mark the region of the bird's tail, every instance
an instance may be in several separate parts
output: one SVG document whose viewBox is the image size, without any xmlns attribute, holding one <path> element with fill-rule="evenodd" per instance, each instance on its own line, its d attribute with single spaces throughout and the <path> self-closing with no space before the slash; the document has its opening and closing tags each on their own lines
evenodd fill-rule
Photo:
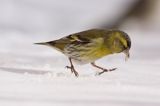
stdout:
<svg viewBox="0 0 160 106">
<path fill-rule="evenodd" d="M 46 42 L 38 42 L 40 43 L 35 43 L 33 44 L 42 45 L 48 45 L 48 43 Z"/>
<path fill-rule="evenodd" d="M 48 42 L 43 42 L 35 43 L 33 44 L 42 45 L 49 46 L 61 52 L 63 52 L 63 50 L 64 48 L 62 44 L 57 44 L 56 41 L 50 41 Z"/>
</svg>

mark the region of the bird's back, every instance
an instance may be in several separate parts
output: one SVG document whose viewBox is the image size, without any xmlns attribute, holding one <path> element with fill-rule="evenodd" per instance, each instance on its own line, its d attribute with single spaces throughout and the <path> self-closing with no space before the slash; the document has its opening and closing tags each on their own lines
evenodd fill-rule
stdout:
<svg viewBox="0 0 160 106">
<path fill-rule="evenodd" d="M 47 43 L 55 48 L 59 49 L 62 53 L 63 52 L 66 46 L 72 44 L 76 44 L 74 45 L 78 44 L 76 45 L 80 44 L 82 45 L 87 43 L 91 43 L 94 39 L 101 38 L 105 35 L 107 35 L 106 32 L 107 34 L 108 30 L 98 29 L 93 29 L 85 31 L 72 34 L 71 34 L 60 39 L 48 42 Z"/>
</svg>

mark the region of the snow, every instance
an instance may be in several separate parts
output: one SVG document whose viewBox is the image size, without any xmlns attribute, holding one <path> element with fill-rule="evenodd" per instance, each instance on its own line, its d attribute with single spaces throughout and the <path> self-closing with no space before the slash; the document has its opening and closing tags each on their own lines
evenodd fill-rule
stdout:
<svg viewBox="0 0 160 106">
<path fill-rule="evenodd" d="M 75 66 L 80 75 L 77 79 L 70 71 L 64 67 L 69 64 L 68 58 L 59 52 L 48 47 L 34 45 L 33 43 L 41 41 L 45 41 L 54 39 L 62 37 L 61 34 L 56 36 L 44 33 L 40 35 L 31 33 L 27 33 L 20 30 L 0 30 L 0 36 L 2 37 L 0 40 L 0 103 L 1 106 L 107 106 L 105 105 L 112 106 L 160 106 L 160 46 L 160 42 L 159 31 L 154 31 L 138 29 L 136 27 L 125 30 L 131 37 L 132 43 L 132 47 L 130 53 L 131 57 L 126 63 L 124 59 L 124 54 L 117 54 L 106 57 L 97 61 L 97 64 L 107 68 L 113 68 L 117 67 L 118 69 L 112 72 L 105 73 L 100 76 L 95 75 L 99 71 L 90 65 L 86 65 L 82 66 L 77 65 Z M 82 21 L 77 22 L 73 27 L 69 26 L 69 31 L 81 30 L 81 28 L 75 27 L 77 25 L 82 25 Z M 61 28 L 61 33 L 67 33 L 63 35 L 69 34 L 65 29 Z M 57 29 L 54 33 L 58 33 Z M 43 5 L 43 2 L 40 4 Z"/>
<path fill-rule="evenodd" d="M 160 91 L 159 93 L 160 85 L 160 78 L 159 80 L 160 72 L 160 62 L 159 53 L 160 48 L 154 45 L 160 45 L 159 39 L 151 37 L 153 36 L 139 36 L 138 33 L 140 32 L 132 31 L 127 31 L 137 36 L 131 36 L 132 40 L 131 58 L 126 62 L 124 60 L 124 54 L 119 54 L 115 55 L 106 57 L 96 62 L 104 67 L 110 66 L 109 68 L 117 67 L 118 69 L 113 72 L 109 72 L 104 74 L 100 76 L 96 76 L 97 69 L 94 68 L 89 65 L 82 66 L 76 65 L 76 68 L 80 75 L 77 79 L 75 76 L 70 73 L 71 72 L 64 67 L 69 64 L 67 58 L 55 50 L 51 50 L 47 47 L 34 45 L 26 45 L 24 42 L 25 50 L 19 50 L 16 54 L 16 49 L 12 47 L 21 48 L 16 46 L 18 43 L 14 45 L 10 45 L 12 49 L 8 46 L 4 52 L 2 48 L 1 57 L 0 68 L 0 104 L 3 106 L 53 106 L 58 106 L 75 105 L 79 106 L 86 105 L 99 106 L 97 105 L 106 106 L 106 105 L 113 106 L 130 106 L 134 105 L 141 106 L 139 105 L 152 106 L 150 105 L 159 106 L 160 104 Z M 147 41 L 150 41 L 150 39 L 154 40 L 149 45 Z M 11 50 L 7 53 L 7 48 Z M 4 41 L 9 38 L 5 37 Z M 45 50 L 44 53 L 40 51 Z M 12 51 L 13 54 L 9 53 Z"/>
</svg>

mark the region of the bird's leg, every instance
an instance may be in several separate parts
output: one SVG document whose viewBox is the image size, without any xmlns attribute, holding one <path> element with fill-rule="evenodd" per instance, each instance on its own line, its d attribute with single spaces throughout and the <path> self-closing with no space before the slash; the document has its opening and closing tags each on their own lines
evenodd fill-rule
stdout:
<svg viewBox="0 0 160 106">
<path fill-rule="evenodd" d="M 71 69 L 71 72 L 75 74 L 76 77 L 80 76 L 79 75 L 77 71 L 75 69 L 72 62 L 71 58 L 69 58 L 69 59 L 71 66 L 66 66 L 66 68 Z"/>
<path fill-rule="evenodd" d="M 104 72 L 113 71 L 117 69 L 117 68 L 110 69 L 106 69 L 96 65 L 95 62 L 92 62 L 91 64 L 92 66 L 102 70 L 102 72 L 99 72 L 98 75 L 100 75 L 104 73 Z"/>
</svg>

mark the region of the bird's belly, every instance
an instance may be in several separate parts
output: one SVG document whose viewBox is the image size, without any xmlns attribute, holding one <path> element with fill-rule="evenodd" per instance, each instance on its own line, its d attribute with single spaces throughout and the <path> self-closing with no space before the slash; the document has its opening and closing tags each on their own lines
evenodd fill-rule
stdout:
<svg viewBox="0 0 160 106">
<path fill-rule="evenodd" d="M 89 50 L 85 49 L 85 50 L 81 48 L 81 50 L 75 50 L 69 53 L 64 54 L 66 55 L 71 58 L 72 58 L 75 63 L 80 64 L 85 64 L 93 62 L 107 55 L 111 54 L 110 51 L 105 48 L 101 48 L 91 49 L 87 49 Z"/>
</svg>

